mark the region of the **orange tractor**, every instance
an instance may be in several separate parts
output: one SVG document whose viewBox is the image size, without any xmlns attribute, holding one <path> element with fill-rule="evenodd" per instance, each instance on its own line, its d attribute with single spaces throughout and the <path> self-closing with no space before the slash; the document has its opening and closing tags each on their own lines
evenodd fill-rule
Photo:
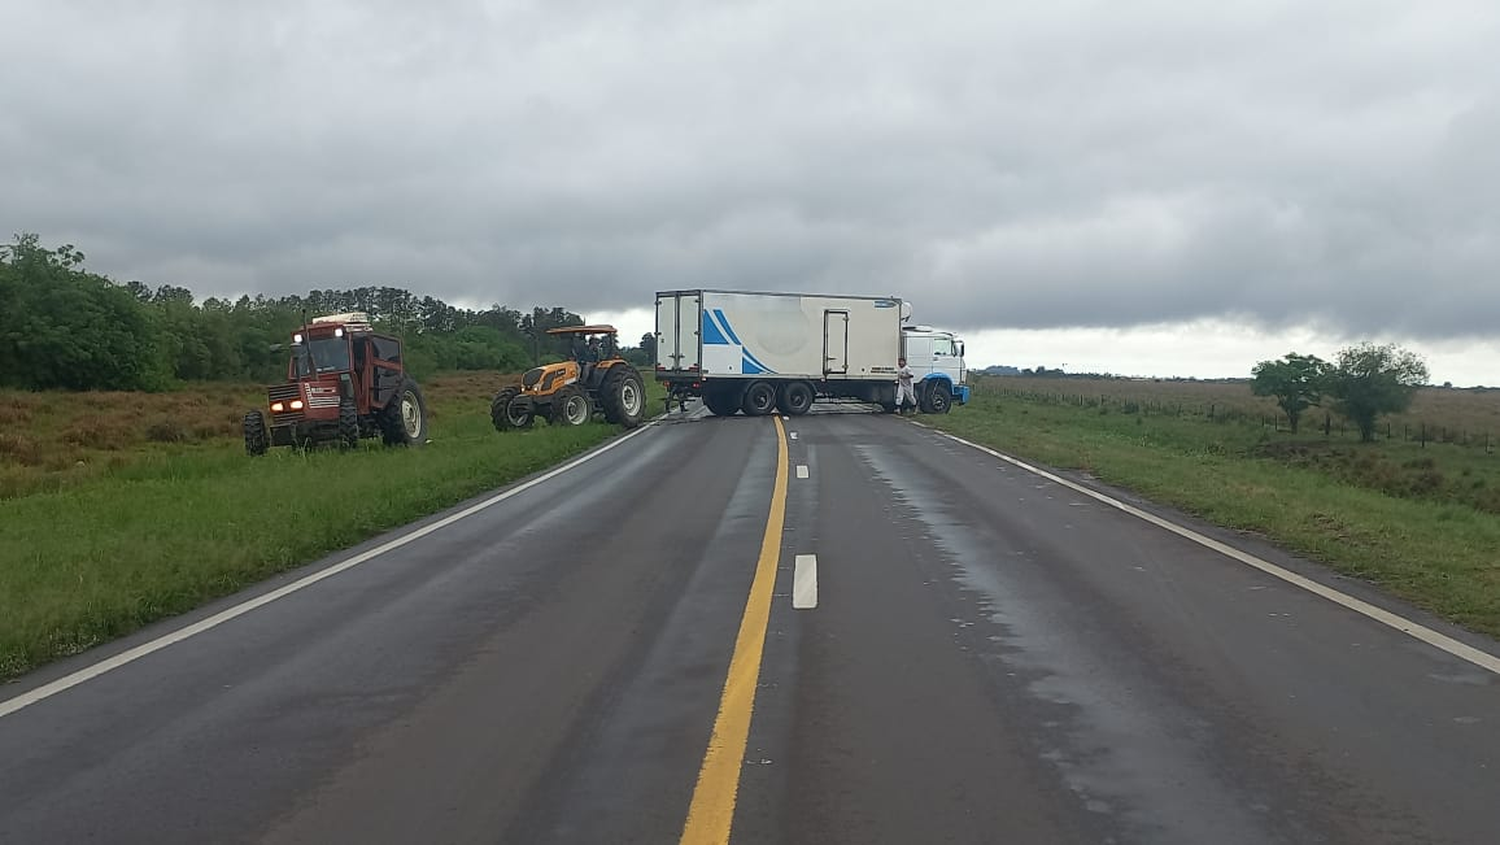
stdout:
<svg viewBox="0 0 1500 845">
<path fill-rule="evenodd" d="M 645 397 L 643 382 L 637 370 L 618 353 L 616 328 L 606 325 L 587 325 L 551 329 L 546 333 L 571 337 L 571 354 L 568 360 L 533 368 L 525 373 L 520 384 L 504 387 L 494 397 L 491 406 L 491 417 L 496 430 L 528 429 L 539 416 L 553 425 L 579 426 L 600 415 L 608 422 L 630 428 L 638 426 L 644 419 Z"/>
<path fill-rule="evenodd" d="M 268 387 L 267 408 L 251 410 L 242 419 L 246 451 L 251 457 L 265 454 L 271 445 L 304 447 L 334 442 L 343 448 L 357 447 L 359 439 L 380 436 L 386 445 L 420 445 L 427 441 L 427 408 L 419 387 L 404 370 L 402 343 L 397 338 L 376 332 L 366 314 L 356 312 L 318 317 L 293 334 L 286 382 Z"/>
</svg>

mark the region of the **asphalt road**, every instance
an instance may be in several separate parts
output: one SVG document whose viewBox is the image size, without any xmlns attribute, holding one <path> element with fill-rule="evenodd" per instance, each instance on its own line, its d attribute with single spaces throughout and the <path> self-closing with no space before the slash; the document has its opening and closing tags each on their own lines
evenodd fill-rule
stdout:
<svg viewBox="0 0 1500 845">
<path fill-rule="evenodd" d="M 894 417 L 821 410 L 779 426 L 769 419 L 681 419 L 652 426 L 590 459 L 456 520 L 435 518 L 0 689 L 0 843 L 671 842 L 732 831 L 732 842 L 863 843 L 1492 843 L 1500 840 L 1500 675 L 1068 487 Z M 1137 502 L 1133 504 L 1495 655 L 1497 644 L 1457 631 L 1273 549 Z M 358 564 L 44 698 L 45 685 L 350 559 Z"/>
</svg>

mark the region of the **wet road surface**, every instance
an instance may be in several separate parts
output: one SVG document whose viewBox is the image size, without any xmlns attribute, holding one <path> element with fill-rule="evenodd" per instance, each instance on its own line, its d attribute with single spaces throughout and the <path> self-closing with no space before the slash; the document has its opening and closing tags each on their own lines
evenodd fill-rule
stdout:
<svg viewBox="0 0 1500 845">
<path fill-rule="evenodd" d="M 0 689 L 0 842 L 664 842 L 693 841 L 848 843 L 1384 843 L 1500 841 L 1500 676 L 1477 665 L 1059 483 L 897 418 L 824 408 L 793 420 L 680 418 L 653 425 L 570 469 L 542 479 L 455 520 L 457 509 Z M 1111 493 L 1121 499 L 1492 654 L 1496 644 L 1453 629 L 1275 549 Z M 317 572 L 358 559 L 356 565 L 44 698 L 45 685 Z"/>
</svg>

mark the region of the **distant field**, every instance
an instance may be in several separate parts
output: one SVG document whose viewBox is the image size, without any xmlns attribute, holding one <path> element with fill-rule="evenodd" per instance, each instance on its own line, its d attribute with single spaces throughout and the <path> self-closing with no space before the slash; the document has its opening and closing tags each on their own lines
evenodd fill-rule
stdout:
<svg viewBox="0 0 1500 845">
<path fill-rule="evenodd" d="M 1482 436 L 1440 444 L 1400 438 L 1402 423 L 1392 424 L 1397 436 L 1362 445 L 1351 430 L 1344 436 L 1308 426 L 1296 435 L 1274 425 L 1266 401 L 1250 396 L 1246 385 L 991 378 L 977 380 L 973 403 L 947 416 L 926 418 L 941 428 L 1053 466 L 1079 470 L 1227 527 L 1254 532 L 1479 631 L 1500 636 L 1500 454 L 1483 449 Z M 1470 432 L 1500 417 L 1500 391 L 1425 390 L 1407 418 Z"/>
<path fill-rule="evenodd" d="M 1287 421 L 1272 397 L 1254 397 L 1247 382 L 1001 377 L 978 378 L 975 388 L 1007 397 L 1098 407 L 1101 403 L 1110 408 L 1153 415 L 1177 415 L 1210 418 L 1223 421 L 1250 421 L 1275 429 L 1287 426 Z M 1500 448 L 1500 389 L 1486 388 L 1457 389 L 1419 388 L 1410 410 L 1382 418 L 1378 434 L 1393 439 L 1438 441 L 1482 448 Z M 1356 430 L 1325 410 L 1314 407 L 1305 412 L 1301 426 L 1309 431 L 1331 422 L 1331 435 L 1358 439 Z"/>
<path fill-rule="evenodd" d="M 156 457 L 218 451 L 242 443 L 241 423 L 246 410 L 265 404 L 264 386 L 247 384 L 204 383 L 184 385 L 180 390 L 161 393 L 119 392 L 33 392 L 0 390 L 0 500 L 69 486 L 110 475 L 136 463 Z M 421 384 L 435 427 L 448 415 L 484 411 L 497 388 L 518 376 L 492 373 L 465 373 L 440 376 Z"/>
<path fill-rule="evenodd" d="M 204 386 L 169 394 L 0 394 L 0 408 L 7 416 L 0 469 L 0 678 L 12 676 L 53 658 L 81 650 L 228 593 L 564 460 L 615 435 L 620 429 L 600 423 L 573 429 L 538 426 L 533 431 L 497 433 L 488 421 L 488 401 L 507 376 L 481 373 L 434 378 L 422 386 L 431 407 L 432 443 L 416 449 L 388 449 L 371 440 L 355 452 L 277 450 L 254 460 L 244 454 L 238 419 L 262 399 L 257 386 Z M 648 397 L 659 404 L 661 392 L 648 380 Z"/>
</svg>

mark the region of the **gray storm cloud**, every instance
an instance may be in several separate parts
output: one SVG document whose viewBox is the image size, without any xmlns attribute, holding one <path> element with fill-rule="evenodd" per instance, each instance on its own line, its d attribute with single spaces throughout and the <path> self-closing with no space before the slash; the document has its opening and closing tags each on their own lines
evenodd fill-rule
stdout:
<svg viewBox="0 0 1500 845">
<path fill-rule="evenodd" d="M 644 306 L 658 287 L 711 286 L 896 293 L 918 300 L 924 319 L 963 328 L 1129 326 L 1218 316 L 1270 328 L 1315 320 L 1350 333 L 1393 332 L 1419 338 L 1493 335 L 1500 304 L 1494 277 L 1500 261 L 1500 76 L 1500 8 L 1489 2 L 953 3 L 49 3 L 9 1 L 0 34 L 7 81 L 0 89 L 0 226 L 80 245 L 96 271 L 218 295 L 390 283 L 458 302 L 557 303 L 592 311 Z"/>
</svg>

